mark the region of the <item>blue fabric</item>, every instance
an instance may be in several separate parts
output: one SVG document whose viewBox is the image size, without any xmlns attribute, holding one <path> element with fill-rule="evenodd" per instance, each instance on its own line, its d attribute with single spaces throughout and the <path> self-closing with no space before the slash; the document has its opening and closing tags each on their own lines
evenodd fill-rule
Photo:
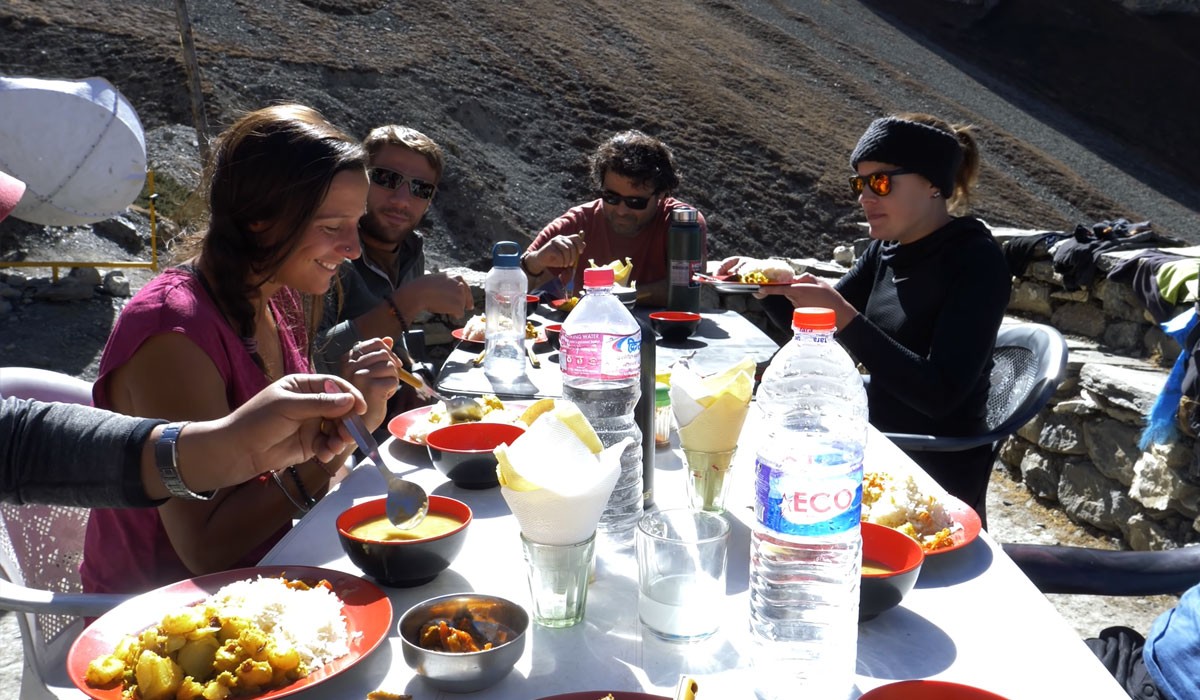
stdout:
<svg viewBox="0 0 1200 700">
<path fill-rule="evenodd" d="M 1200 673 L 1197 673 L 1196 662 L 1200 657 L 1200 586 L 1194 586 L 1182 596 L 1177 606 L 1159 616 L 1152 626 L 1143 648 L 1143 659 L 1147 669 L 1158 687 L 1167 697 L 1176 700 L 1189 700 L 1200 697 Z"/>
<path fill-rule="evenodd" d="M 1147 417 L 1147 424 L 1139 443 L 1139 448 L 1146 451 L 1151 445 L 1168 443 L 1178 438 L 1178 429 L 1176 425 L 1176 416 L 1182 395 L 1182 385 L 1191 348 L 1186 348 L 1186 339 L 1189 332 L 1196 326 L 1198 318 L 1194 307 L 1187 311 L 1161 324 L 1159 326 L 1183 348 Z"/>
</svg>

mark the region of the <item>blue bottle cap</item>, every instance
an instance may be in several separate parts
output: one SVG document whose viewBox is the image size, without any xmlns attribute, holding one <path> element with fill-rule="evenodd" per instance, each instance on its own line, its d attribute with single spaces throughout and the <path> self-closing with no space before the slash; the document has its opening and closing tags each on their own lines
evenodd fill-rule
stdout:
<svg viewBox="0 0 1200 700">
<path fill-rule="evenodd" d="M 521 248 L 515 241 L 500 241 L 493 246 L 492 253 L 492 267 L 513 268 L 519 267 L 520 263 Z M 505 248 L 509 249 L 513 252 L 501 252 Z"/>
</svg>

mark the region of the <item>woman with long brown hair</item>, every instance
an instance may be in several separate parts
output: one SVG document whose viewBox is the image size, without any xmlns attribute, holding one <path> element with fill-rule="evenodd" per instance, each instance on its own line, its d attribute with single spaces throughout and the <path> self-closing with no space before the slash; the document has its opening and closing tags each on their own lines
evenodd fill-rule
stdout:
<svg viewBox="0 0 1200 700">
<path fill-rule="evenodd" d="M 95 405 L 123 413 L 179 421 L 214 419 L 225 415 L 273 381 L 287 374 L 311 371 L 309 331 L 315 329 L 322 299 L 343 260 L 360 255 L 357 227 L 367 193 L 366 156 L 360 145 L 309 107 L 282 104 L 246 114 L 216 139 L 205 176 L 209 218 L 196 256 L 158 276 L 137 293 L 121 313 L 104 351 L 94 392 Z M 169 499 L 155 510 L 94 510 L 88 525 L 82 576 L 86 591 L 134 592 L 204 573 L 254 564 L 289 528 L 294 517 L 312 505 L 327 488 L 341 461 L 324 464 L 314 460 L 216 492 L 207 500 Z M 372 430 L 383 421 L 386 398 L 396 391 L 398 361 L 383 340 L 362 344 L 347 363 L 345 374 L 367 400 L 366 422 Z"/>
</svg>

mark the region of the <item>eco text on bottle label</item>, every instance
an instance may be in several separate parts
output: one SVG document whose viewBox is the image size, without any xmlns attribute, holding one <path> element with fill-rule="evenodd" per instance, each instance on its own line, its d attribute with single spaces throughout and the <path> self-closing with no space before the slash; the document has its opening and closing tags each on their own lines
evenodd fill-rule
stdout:
<svg viewBox="0 0 1200 700">
<path fill-rule="evenodd" d="M 859 521 L 861 515 L 862 489 L 861 482 L 862 468 L 832 478 L 815 480 L 804 474 L 781 473 L 777 466 L 760 460 L 756 464 L 755 505 L 756 517 L 765 526 L 776 532 L 787 535 L 812 536 L 841 532 Z"/>
</svg>

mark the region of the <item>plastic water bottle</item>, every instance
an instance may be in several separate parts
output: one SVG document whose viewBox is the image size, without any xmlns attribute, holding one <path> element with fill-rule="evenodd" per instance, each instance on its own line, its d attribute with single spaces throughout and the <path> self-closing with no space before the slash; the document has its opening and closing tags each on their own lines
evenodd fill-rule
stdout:
<svg viewBox="0 0 1200 700">
<path fill-rule="evenodd" d="M 526 370 L 526 355 L 525 342 L 527 278 L 520 266 L 521 247 L 513 241 L 502 241 L 495 244 L 492 249 L 493 265 L 485 280 L 485 348 L 484 367 L 486 376 L 502 383 L 509 383 L 524 375 Z"/>
<path fill-rule="evenodd" d="M 612 268 L 585 269 L 583 277 L 585 293 L 563 323 L 560 339 L 560 361 L 563 377 L 563 397 L 575 403 L 590 422 L 605 447 L 615 444 L 625 437 L 634 438 L 621 454 L 621 473 L 600 519 L 599 530 L 618 545 L 631 544 L 635 527 L 643 512 L 642 433 L 634 414 L 641 392 L 641 328 L 627 308 L 610 292 L 615 278 Z"/>
<path fill-rule="evenodd" d="M 759 647 L 755 660 L 758 698 L 847 698 L 852 688 L 856 657 L 861 547 L 862 462 L 868 421 L 867 401 L 862 379 L 851 359 L 834 338 L 835 314 L 826 308 L 798 308 L 793 313 L 794 338 L 777 354 L 763 375 L 756 401 L 764 414 L 768 431 L 757 449 L 755 484 L 755 522 L 751 537 L 750 592 L 750 627 Z"/>
</svg>

